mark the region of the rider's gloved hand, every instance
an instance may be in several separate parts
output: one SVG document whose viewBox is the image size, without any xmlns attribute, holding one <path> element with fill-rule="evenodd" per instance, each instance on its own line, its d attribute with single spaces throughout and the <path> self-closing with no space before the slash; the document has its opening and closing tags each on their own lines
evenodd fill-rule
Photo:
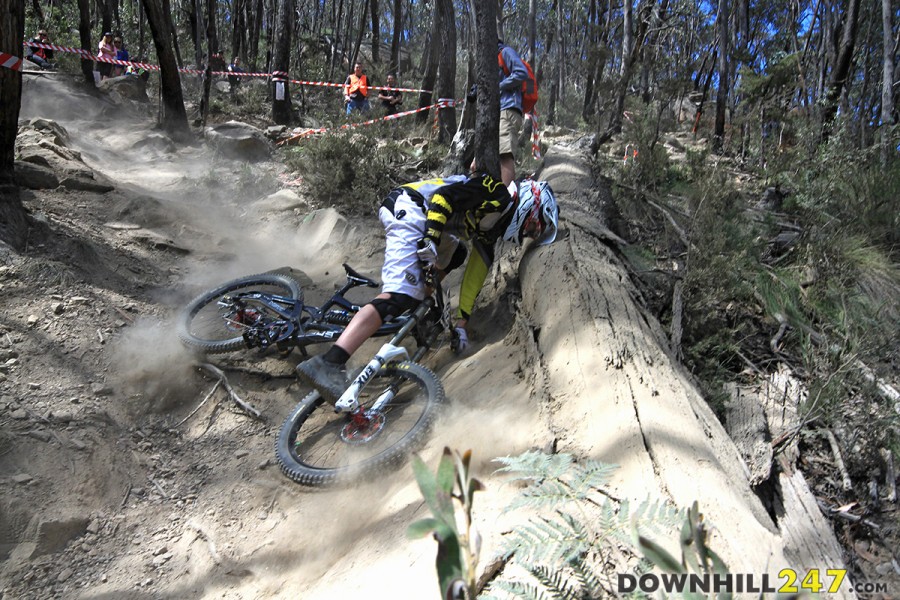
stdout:
<svg viewBox="0 0 900 600">
<path fill-rule="evenodd" d="M 419 241 L 418 246 L 417 255 L 420 262 L 425 266 L 430 267 L 434 266 L 437 260 L 437 249 L 434 241 L 428 238 L 423 238 Z"/>
<path fill-rule="evenodd" d="M 460 355 L 468 348 L 469 342 L 466 329 L 461 326 L 456 326 L 452 332 L 451 345 L 451 349 L 455 354 Z"/>
</svg>

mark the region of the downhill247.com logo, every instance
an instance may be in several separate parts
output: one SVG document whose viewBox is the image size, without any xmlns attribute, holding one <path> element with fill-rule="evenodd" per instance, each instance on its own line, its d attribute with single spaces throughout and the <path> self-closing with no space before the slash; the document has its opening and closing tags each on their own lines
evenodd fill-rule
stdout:
<svg viewBox="0 0 900 600">
<path fill-rule="evenodd" d="M 806 591 L 813 593 L 837 593 L 846 579 L 847 569 L 811 569 L 802 574 L 793 569 L 782 569 L 776 579 L 767 574 L 760 575 L 741 573 L 715 574 L 695 574 L 649 573 L 641 575 L 617 574 L 617 592 L 622 593 L 640 592 L 650 594 L 660 591 L 667 593 L 743 593 L 794 594 Z M 877 583 L 852 586 L 853 590 L 861 592 L 887 591 L 886 584 Z"/>
</svg>

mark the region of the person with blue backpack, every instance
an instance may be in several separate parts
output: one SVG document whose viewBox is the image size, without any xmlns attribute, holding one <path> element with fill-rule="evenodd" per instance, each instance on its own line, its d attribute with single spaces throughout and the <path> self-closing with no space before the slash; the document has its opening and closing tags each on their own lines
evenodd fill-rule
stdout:
<svg viewBox="0 0 900 600">
<path fill-rule="evenodd" d="M 382 201 L 378 214 L 386 233 L 385 255 L 382 271 L 382 293 L 358 312 L 335 343 L 328 350 L 297 365 L 298 375 L 333 404 L 349 385 L 345 366 L 351 355 L 385 323 L 416 307 L 431 292 L 426 283 L 426 270 L 434 269 L 439 278 L 465 263 L 454 327 L 453 351 L 460 355 L 469 346 L 468 321 L 493 261 L 496 242 L 500 239 L 522 245 L 526 238 L 541 246 L 556 240 L 559 210 L 554 194 L 547 183 L 528 179 L 506 185 L 483 173 L 469 176 L 460 175 L 405 184 L 389 193 Z M 460 240 L 468 240 L 473 251 L 469 252 Z"/>
</svg>

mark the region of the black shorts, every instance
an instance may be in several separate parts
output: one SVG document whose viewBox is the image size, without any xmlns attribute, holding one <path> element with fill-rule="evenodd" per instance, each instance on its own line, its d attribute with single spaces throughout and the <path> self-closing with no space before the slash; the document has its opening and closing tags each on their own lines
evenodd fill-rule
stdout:
<svg viewBox="0 0 900 600">
<path fill-rule="evenodd" d="M 98 62 L 98 70 L 102 77 L 103 76 L 109 77 L 111 74 L 113 66 L 111 63 Z"/>
</svg>

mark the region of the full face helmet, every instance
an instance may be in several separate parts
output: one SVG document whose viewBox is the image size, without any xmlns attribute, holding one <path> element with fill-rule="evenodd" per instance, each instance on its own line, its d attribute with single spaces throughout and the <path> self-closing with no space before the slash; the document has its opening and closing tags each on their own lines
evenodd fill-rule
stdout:
<svg viewBox="0 0 900 600">
<path fill-rule="evenodd" d="M 510 193 L 516 203 L 515 211 L 512 219 L 503 236 L 504 240 L 522 244 L 525 237 L 533 239 L 537 245 L 546 245 L 554 241 L 557 236 L 559 208 L 552 190 L 547 182 L 527 179 L 518 183 L 514 182 L 510 185 Z"/>
</svg>

